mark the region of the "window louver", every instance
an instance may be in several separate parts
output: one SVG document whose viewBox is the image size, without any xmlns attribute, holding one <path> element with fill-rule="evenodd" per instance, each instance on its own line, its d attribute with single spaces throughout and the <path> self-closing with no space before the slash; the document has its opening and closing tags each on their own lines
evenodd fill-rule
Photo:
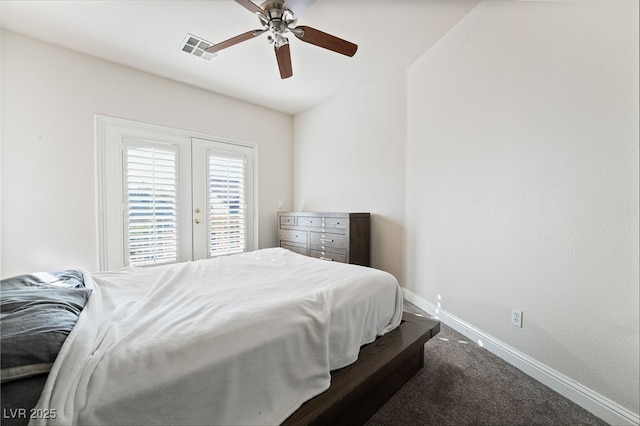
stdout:
<svg viewBox="0 0 640 426">
<path fill-rule="evenodd" d="M 172 146 L 126 146 L 126 194 L 125 211 L 127 227 L 126 244 L 127 244 L 128 265 L 147 265 L 174 262 L 178 260 L 177 201 L 177 152 Z"/>
<path fill-rule="evenodd" d="M 246 224 L 245 175 L 244 171 L 245 163 L 243 156 L 223 155 L 210 153 L 208 163 L 209 233 L 209 253 L 211 257 L 226 254 L 240 253 L 246 251 Z"/>
</svg>

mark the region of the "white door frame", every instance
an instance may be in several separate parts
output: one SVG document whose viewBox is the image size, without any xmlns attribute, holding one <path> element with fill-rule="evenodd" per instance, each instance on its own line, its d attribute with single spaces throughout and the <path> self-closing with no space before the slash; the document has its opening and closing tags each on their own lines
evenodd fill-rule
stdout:
<svg viewBox="0 0 640 426">
<path fill-rule="evenodd" d="M 96 160 L 96 218 L 99 270 L 111 270 L 125 266 L 124 253 L 124 226 L 121 208 L 116 212 L 110 208 L 114 205 L 122 206 L 122 180 L 121 139 L 126 136 L 148 139 L 151 134 L 153 139 L 178 144 L 191 144 L 191 140 L 195 138 L 251 148 L 253 152 L 254 165 L 253 176 L 253 196 L 250 200 L 253 204 L 253 230 L 251 240 L 247 239 L 247 251 L 258 249 L 258 164 L 258 148 L 256 144 L 195 132 L 96 114 L 94 119 Z"/>
</svg>

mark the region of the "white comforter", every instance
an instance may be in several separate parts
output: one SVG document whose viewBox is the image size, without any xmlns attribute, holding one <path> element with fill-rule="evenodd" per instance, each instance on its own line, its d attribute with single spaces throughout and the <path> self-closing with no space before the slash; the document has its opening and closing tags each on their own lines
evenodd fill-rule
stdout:
<svg viewBox="0 0 640 426">
<path fill-rule="evenodd" d="M 31 424 L 226 424 L 279 424 L 304 403 L 330 386 L 330 371 L 356 361 L 360 346 L 393 329 L 401 322 L 402 297 L 396 280 L 389 274 L 375 269 L 311 259 L 277 247 L 238 255 L 150 268 L 127 268 L 117 271 L 93 274 L 93 294 L 57 358 L 36 408 L 55 410 L 55 419 L 33 419 Z"/>
</svg>

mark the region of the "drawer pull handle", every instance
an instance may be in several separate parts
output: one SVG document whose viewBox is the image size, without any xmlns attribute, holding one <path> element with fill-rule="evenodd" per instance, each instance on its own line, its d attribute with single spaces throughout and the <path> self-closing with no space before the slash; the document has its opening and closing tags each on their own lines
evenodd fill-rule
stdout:
<svg viewBox="0 0 640 426">
<path fill-rule="evenodd" d="M 332 239 L 325 239 L 321 238 L 320 240 L 322 243 L 333 242 L 335 241 Z"/>
</svg>

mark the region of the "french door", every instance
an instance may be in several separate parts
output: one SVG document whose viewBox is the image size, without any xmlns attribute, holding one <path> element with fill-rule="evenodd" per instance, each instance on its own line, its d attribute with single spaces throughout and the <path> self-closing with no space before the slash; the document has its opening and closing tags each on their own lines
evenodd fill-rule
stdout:
<svg viewBox="0 0 640 426">
<path fill-rule="evenodd" d="M 108 270 L 130 265 L 145 266 L 208 258 L 226 254 L 237 253 L 257 248 L 255 225 L 255 150 L 252 146 L 197 137 L 181 131 L 105 117 L 97 117 L 97 130 L 100 270 Z"/>
<path fill-rule="evenodd" d="M 254 212 L 249 203 L 254 197 L 252 181 L 254 181 L 253 149 L 249 147 L 233 145 L 208 140 L 193 138 L 192 143 L 193 222 L 193 242 L 194 258 L 199 259 L 243 252 L 250 249 L 248 242 L 254 240 L 253 230 Z"/>
</svg>

